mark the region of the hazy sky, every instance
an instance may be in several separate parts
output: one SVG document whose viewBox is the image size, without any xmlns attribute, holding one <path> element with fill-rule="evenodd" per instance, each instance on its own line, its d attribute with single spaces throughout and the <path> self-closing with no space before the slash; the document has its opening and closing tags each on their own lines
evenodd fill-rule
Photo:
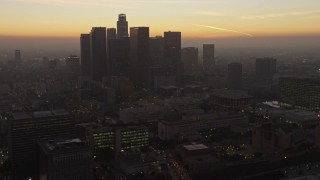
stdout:
<svg viewBox="0 0 320 180">
<path fill-rule="evenodd" d="M 90 31 L 91 27 L 96 26 L 115 27 L 118 13 L 125 13 L 129 22 L 129 26 L 150 26 L 151 35 L 162 35 L 164 31 L 171 30 L 182 31 L 183 37 L 202 38 L 231 37 L 237 36 L 249 38 L 263 36 L 316 36 L 320 35 L 320 0 L 1 0 L 0 13 L 0 36 L 58 36 L 79 37 L 79 33 L 85 33 Z"/>
</svg>

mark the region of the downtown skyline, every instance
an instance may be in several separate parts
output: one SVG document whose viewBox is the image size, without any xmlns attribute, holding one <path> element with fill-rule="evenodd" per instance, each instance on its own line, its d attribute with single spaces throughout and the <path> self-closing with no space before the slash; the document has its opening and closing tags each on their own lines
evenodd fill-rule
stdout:
<svg viewBox="0 0 320 180">
<path fill-rule="evenodd" d="M 88 31 L 91 27 L 100 26 L 111 28 L 116 26 L 117 14 L 124 13 L 128 16 L 129 27 L 142 26 L 146 26 L 150 27 L 150 36 L 162 35 L 165 30 L 181 31 L 184 38 L 235 38 L 274 37 L 283 36 L 287 37 L 298 36 L 320 36 L 320 27 L 317 23 L 320 19 L 320 11 L 315 7 L 319 7 L 320 2 L 315 0 L 299 1 L 301 0 L 287 0 L 279 1 L 271 0 L 267 2 L 259 0 L 241 0 L 237 1 L 231 0 L 184 0 L 162 1 L 142 0 L 136 1 L 94 0 L 89 2 L 81 0 L 3 0 L 0 9 L 0 16 L 5 18 L 0 19 L 2 26 L 0 32 L 0 36 L 19 37 L 23 36 L 28 37 L 77 37 L 80 33 Z"/>
</svg>

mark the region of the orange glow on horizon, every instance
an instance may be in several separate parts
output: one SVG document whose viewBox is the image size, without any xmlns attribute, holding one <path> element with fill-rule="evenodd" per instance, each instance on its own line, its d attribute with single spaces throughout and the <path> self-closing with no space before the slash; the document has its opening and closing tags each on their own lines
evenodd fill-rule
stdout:
<svg viewBox="0 0 320 180">
<path fill-rule="evenodd" d="M 244 38 L 267 37 L 277 37 L 282 36 L 280 37 L 308 36 L 306 37 L 313 36 L 320 36 L 320 31 L 314 30 L 316 31 L 304 32 L 296 32 L 287 30 L 287 31 L 282 30 L 282 31 L 277 33 L 264 31 L 266 32 L 259 31 L 245 32 L 252 35 L 252 37 L 248 37 L 240 34 L 226 32 L 222 32 L 214 30 L 209 30 L 205 29 L 201 31 L 191 31 L 187 29 L 183 30 L 173 30 L 182 32 L 182 37 L 185 38 L 193 38 L 191 39 L 198 38 Z M 81 31 L 77 30 L 68 29 L 67 31 L 57 30 L 53 29 L 49 31 L 33 30 L 24 30 L 22 33 L 18 30 L 12 31 L 8 31 L 0 32 L 0 37 L 22 37 L 45 38 L 52 38 L 56 37 L 63 38 L 76 38 L 80 37 L 80 34 L 85 33 L 89 33 L 91 28 L 88 28 Z M 155 30 L 150 27 L 150 37 L 159 36 L 163 36 L 163 32 L 170 30 Z"/>
<path fill-rule="evenodd" d="M 117 15 L 121 13 L 127 14 L 127 19 L 129 23 L 129 27 L 138 26 L 146 26 L 150 27 L 150 36 L 163 35 L 164 30 L 181 31 L 184 38 L 228 38 L 248 36 L 258 37 L 281 36 L 307 36 L 320 34 L 320 10 L 315 7 L 320 7 L 320 1 L 316 0 L 299 1 L 285 0 L 280 1 L 276 0 L 261 1 L 259 0 L 241 1 L 241 3 L 235 0 L 225 1 L 219 0 L 167 0 L 163 1 L 145 0 L 141 1 L 123 0 L 51 0 L 6 0 L 2 2 L 0 9 L 0 22 L 1 26 L 0 33 L 3 36 L 22 36 L 45 37 L 79 37 L 81 33 L 89 33 L 91 28 L 96 26 L 111 27 L 116 27 Z"/>
</svg>

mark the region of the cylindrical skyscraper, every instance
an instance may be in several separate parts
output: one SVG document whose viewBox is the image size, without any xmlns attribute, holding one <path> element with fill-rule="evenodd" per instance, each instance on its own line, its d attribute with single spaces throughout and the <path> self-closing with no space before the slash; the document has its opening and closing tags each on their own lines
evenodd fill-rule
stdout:
<svg viewBox="0 0 320 180">
<path fill-rule="evenodd" d="M 119 38 L 128 37 L 128 23 L 126 19 L 126 15 L 124 14 L 119 14 L 117 24 L 117 37 Z"/>
</svg>

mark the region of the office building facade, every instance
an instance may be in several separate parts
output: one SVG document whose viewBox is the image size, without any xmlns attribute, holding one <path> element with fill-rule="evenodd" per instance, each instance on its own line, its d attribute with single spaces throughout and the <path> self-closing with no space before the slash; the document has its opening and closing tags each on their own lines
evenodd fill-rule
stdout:
<svg viewBox="0 0 320 180">
<path fill-rule="evenodd" d="M 203 66 L 205 70 L 207 70 L 211 68 L 215 65 L 215 45 L 213 44 L 203 44 Z"/>
<path fill-rule="evenodd" d="M 198 48 L 194 47 L 185 47 L 187 48 L 182 48 L 181 53 L 182 63 L 183 61 L 184 67 L 184 73 L 190 74 L 194 73 L 197 69 L 198 65 Z"/>
<path fill-rule="evenodd" d="M 308 78 L 288 77 L 280 77 L 279 81 L 280 101 L 283 106 L 290 106 L 295 108 L 304 109 L 316 110 L 320 110 L 320 80 L 315 78 Z"/>
<path fill-rule="evenodd" d="M 15 113 L 9 121 L 8 137 L 9 153 L 11 163 L 15 171 L 20 174 L 31 175 L 36 172 L 37 168 L 36 157 L 36 141 L 40 139 L 49 138 L 65 137 L 69 137 L 74 135 L 74 117 L 65 110 L 55 110 L 51 111 L 47 111 L 33 112 L 32 114 L 20 113 Z"/>
<path fill-rule="evenodd" d="M 150 60 L 152 65 L 161 65 L 163 64 L 164 46 L 164 38 L 161 36 L 157 36 L 155 37 L 151 37 L 150 40 Z"/>
<path fill-rule="evenodd" d="M 93 151 L 93 155 L 97 158 L 103 157 L 105 155 L 109 153 L 117 152 L 118 153 L 122 151 L 133 149 L 137 149 L 148 146 L 150 141 L 150 133 L 148 127 L 142 126 L 136 126 L 128 125 L 112 127 L 107 127 L 93 123 L 86 124 L 81 124 L 77 125 L 78 128 L 82 135 L 81 135 L 83 139 L 86 144 L 90 145 Z"/>
<path fill-rule="evenodd" d="M 110 75 L 113 76 L 122 76 L 129 77 L 129 73 L 130 69 L 129 70 L 130 64 L 130 40 L 127 36 L 127 38 L 115 39 L 109 39 L 108 44 L 108 58 L 110 65 Z"/>
<path fill-rule="evenodd" d="M 90 76 L 91 74 L 91 65 L 90 44 L 90 34 L 81 34 L 80 41 L 81 60 L 81 74 L 85 76 Z"/>
<path fill-rule="evenodd" d="M 108 75 L 108 69 L 107 65 L 108 65 L 107 61 L 106 42 L 106 28 L 104 27 L 93 27 L 90 34 L 90 52 L 92 79 L 98 81 L 102 80 L 103 77 Z"/>
<path fill-rule="evenodd" d="M 66 69 L 68 72 L 69 73 L 79 73 L 80 71 L 80 58 L 78 56 L 72 55 L 70 56 L 66 59 Z"/>
<path fill-rule="evenodd" d="M 150 58 L 149 45 L 149 27 L 131 27 L 130 30 L 130 55 L 131 53 L 130 65 L 132 69 L 131 73 L 132 75 L 133 80 L 135 84 L 141 87 L 147 87 L 148 83 L 148 76 L 146 76 L 148 70 Z"/>
<path fill-rule="evenodd" d="M 164 63 L 169 73 L 174 73 L 172 74 L 178 75 L 183 73 L 183 66 L 181 60 L 181 32 L 174 32 L 168 31 L 170 32 L 164 32 Z"/>
<path fill-rule="evenodd" d="M 240 63 L 232 63 L 228 64 L 228 78 L 227 87 L 230 89 L 242 89 L 242 64 Z"/>
<path fill-rule="evenodd" d="M 276 68 L 277 60 L 273 58 L 257 58 L 256 61 L 256 77 L 258 81 L 269 82 L 273 83 L 273 79 L 276 72 Z"/>
<path fill-rule="evenodd" d="M 114 39 L 118 38 L 117 37 L 117 33 L 116 28 L 107 28 L 107 40 Z"/>
<path fill-rule="evenodd" d="M 39 141 L 38 143 L 39 155 L 38 153 L 39 165 L 39 179 L 42 180 L 93 180 L 93 162 L 92 153 L 90 147 L 85 145 L 80 139 L 49 139 L 47 140 Z"/>
<path fill-rule="evenodd" d="M 119 128 L 115 130 L 116 136 L 116 143 L 119 147 L 118 148 L 118 150 L 124 151 L 122 150 L 137 149 L 138 149 L 142 147 L 145 147 L 149 145 L 150 137 L 149 129 L 147 127 L 141 126 L 127 126 L 129 127 Z"/>
<path fill-rule="evenodd" d="M 117 39 L 117 32 L 116 28 L 107 28 L 107 37 L 106 35 L 107 41 L 107 57 L 109 53 L 110 41 L 116 39 Z M 109 65 L 108 63 L 109 70 L 111 69 L 110 64 Z M 110 63 L 109 58 L 108 61 Z"/>
</svg>

